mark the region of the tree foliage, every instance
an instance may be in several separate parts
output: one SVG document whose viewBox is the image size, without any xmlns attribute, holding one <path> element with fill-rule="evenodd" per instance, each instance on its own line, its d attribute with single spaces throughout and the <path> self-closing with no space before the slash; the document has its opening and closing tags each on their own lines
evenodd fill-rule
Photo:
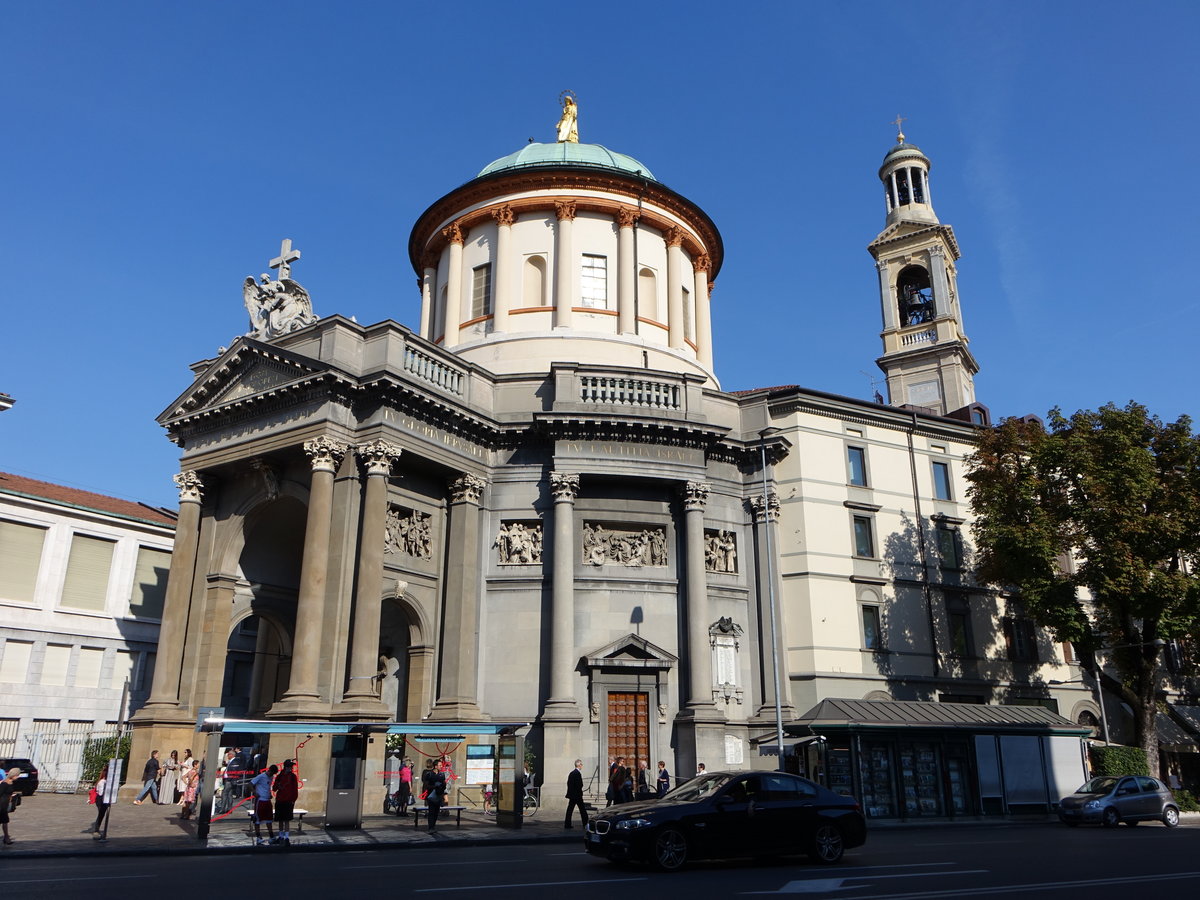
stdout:
<svg viewBox="0 0 1200 900">
<path fill-rule="evenodd" d="M 1132 402 L 1122 408 L 1109 404 L 1097 411 L 1080 411 L 1068 418 L 1052 409 L 1047 428 L 1035 420 L 1006 420 L 998 427 L 980 432 L 975 453 L 968 461 L 969 494 L 976 518 L 974 528 L 981 579 L 1019 592 L 1029 614 L 1063 641 L 1074 642 L 1086 660 L 1099 648 L 1120 648 L 1112 655 L 1122 680 L 1116 687 L 1134 709 L 1136 737 L 1153 762 L 1158 758 L 1154 728 L 1160 642 L 1196 634 L 1200 627 L 1200 582 L 1195 573 L 1200 562 L 1200 443 L 1187 416 L 1166 425 L 1142 406 Z"/>
</svg>

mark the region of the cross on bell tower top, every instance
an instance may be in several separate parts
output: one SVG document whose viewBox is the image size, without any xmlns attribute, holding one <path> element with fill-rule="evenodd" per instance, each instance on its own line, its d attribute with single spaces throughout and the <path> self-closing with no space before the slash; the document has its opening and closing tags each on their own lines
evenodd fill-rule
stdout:
<svg viewBox="0 0 1200 900">
<path fill-rule="evenodd" d="M 905 136 L 902 131 L 902 124 L 907 118 L 897 115 L 896 119 L 889 123 L 895 125 L 897 128 L 897 139 L 898 143 L 903 143 L 905 140 Z"/>
<path fill-rule="evenodd" d="M 290 278 L 290 263 L 291 263 L 301 258 L 301 251 L 292 249 L 292 243 L 291 239 L 284 239 L 281 244 L 281 248 L 279 256 L 271 260 L 269 264 L 270 268 L 278 270 L 278 276 L 279 280 Z"/>
</svg>

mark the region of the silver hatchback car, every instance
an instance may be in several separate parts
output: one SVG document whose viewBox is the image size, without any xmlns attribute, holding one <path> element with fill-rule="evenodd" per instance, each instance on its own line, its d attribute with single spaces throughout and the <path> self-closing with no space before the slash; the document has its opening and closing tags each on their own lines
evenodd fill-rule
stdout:
<svg viewBox="0 0 1200 900">
<path fill-rule="evenodd" d="M 1102 776 L 1091 779 L 1074 793 L 1060 800 L 1058 814 L 1061 821 L 1070 827 L 1084 823 L 1099 823 L 1107 827 L 1114 827 L 1122 822 L 1133 827 L 1141 821 L 1160 821 L 1168 827 L 1177 827 L 1180 819 L 1178 806 L 1169 790 L 1161 781 L 1147 776 L 1127 775 L 1123 776 Z"/>
</svg>

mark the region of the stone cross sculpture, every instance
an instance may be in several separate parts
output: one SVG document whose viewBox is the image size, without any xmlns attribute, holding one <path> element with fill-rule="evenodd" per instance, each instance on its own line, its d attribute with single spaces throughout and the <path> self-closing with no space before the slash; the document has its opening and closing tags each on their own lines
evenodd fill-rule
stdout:
<svg viewBox="0 0 1200 900">
<path fill-rule="evenodd" d="M 290 278 L 290 263 L 300 259 L 300 251 L 292 249 L 290 238 L 281 243 L 280 255 L 270 261 L 270 267 L 279 271 L 279 279 L 274 281 L 265 273 L 260 276 L 262 283 L 255 283 L 253 276 L 247 276 L 243 284 L 244 302 L 250 317 L 251 329 L 247 335 L 262 340 L 269 340 L 289 333 L 317 321 L 308 293 L 296 282 Z"/>
</svg>

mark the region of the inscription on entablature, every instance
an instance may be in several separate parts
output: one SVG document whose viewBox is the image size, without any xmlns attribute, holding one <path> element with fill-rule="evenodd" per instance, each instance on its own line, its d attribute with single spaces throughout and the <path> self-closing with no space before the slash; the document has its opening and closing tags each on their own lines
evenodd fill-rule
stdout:
<svg viewBox="0 0 1200 900">
<path fill-rule="evenodd" d="M 611 564 L 633 567 L 665 567 L 668 563 L 666 532 L 664 527 L 644 528 L 608 525 L 596 522 L 586 522 L 583 527 L 582 559 L 585 564 L 596 566 Z"/>
<path fill-rule="evenodd" d="M 588 458 L 620 458 L 691 464 L 703 466 L 704 460 L 703 451 L 687 447 L 665 446 L 659 444 L 605 441 L 560 441 L 556 451 L 556 457 L 566 456 Z"/>
<path fill-rule="evenodd" d="M 420 436 L 430 441 L 482 459 L 486 457 L 488 450 L 453 433 L 436 427 L 428 423 L 390 409 L 386 411 L 386 419 L 392 424 L 408 433 Z"/>
</svg>

